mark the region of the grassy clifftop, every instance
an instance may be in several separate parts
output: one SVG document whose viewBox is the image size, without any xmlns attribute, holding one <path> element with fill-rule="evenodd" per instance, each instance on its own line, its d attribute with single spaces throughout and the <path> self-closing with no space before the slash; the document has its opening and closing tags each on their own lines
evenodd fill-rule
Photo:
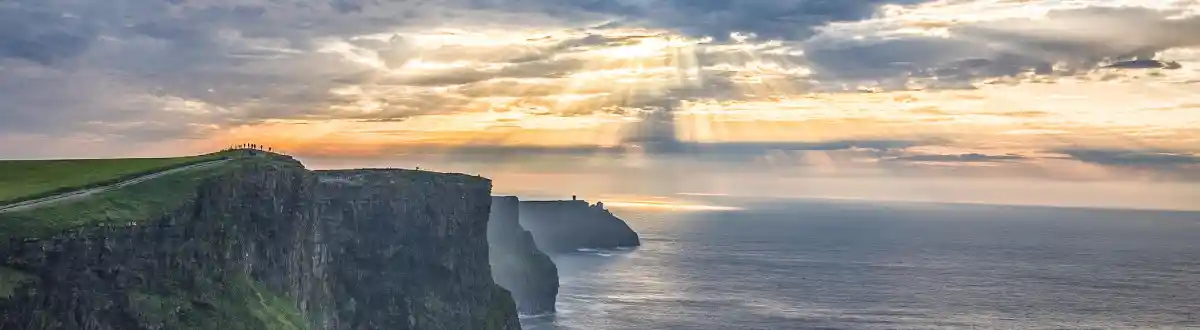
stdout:
<svg viewBox="0 0 1200 330">
<path fill-rule="evenodd" d="M 520 329 L 516 310 L 509 293 L 494 284 L 487 262 L 486 224 L 491 181 L 477 177 L 402 170 L 309 171 L 291 157 L 263 152 L 238 152 L 219 162 L 159 173 L 71 196 L 0 210 L 0 329 L 175 329 L 274 330 L 330 329 Z"/>
<path fill-rule="evenodd" d="M 215 160 L 231 155 L 231 153 L 216 153 L 205 155 L 169 158 L 92 159 L 38 160 L 0 160 L 0 205 L 35 199 L 66 192 L 111 184 L 148 174 L 183 166 Z"/>
<path fill-rule="evenodd" d="M 309 293 L 295 288 L 296 279 L 314 277 L 312 267 L 297 270 L 319 256 L 295 251 L 316 251 L 308 241 L 283 239 L 306 237 L 304 229 L 315 230 L 315 216 L 304 214 L 303 193 L 305 173 L 301 165 L 289 157 L 271 153 L 246 151 L 176 158 L 181 161 L 225 159 L 208 165 L 164 172 L 135 181 L 69 197 L 0 212 L 0 329 L 172 329 L 297 330 L 310 329 L 309 315 L 302 311 Z M 111 164 L 144 164 L 143 160 L 112 159 L 100 163 Z"/>
<path fill-rule="evenodd" d="M 0 212 L 0 239 L 19 238 L 42 238 L 75 228 L 102 225 L 123 225 L 148 221 L 177 208 L 195 195 L 196 187 L 205 179 L 254 162 L 275 162 L 289 165 L 294 162 L 290 157 L 262 152 L 252 153 L 235 151 L 188 157 L 153 159 L 114 159 L 47 161 L 4 161 L 0 166 L 0 186 L 11 196 L 31 196 L 39 193 L 25 192 L 3 185 L 7 182 L 22 182 L 35 191 L 60 193 L 102 186 L 173 168 L 220 159 L 229 159 L 225 163 L 173 173 L 142 182 L 72 200 L 52 203 L 48 205 L 19 211 Z M 19 169 L 34 179 L 24 179 L 3 171 L 3 166 Z M 52 186 L 69 188 L 47 189 Z M 41 171 L 35 166 L 45 166 Z M 93 171 L 89 165 L 97 165 Z"/>
</svg>

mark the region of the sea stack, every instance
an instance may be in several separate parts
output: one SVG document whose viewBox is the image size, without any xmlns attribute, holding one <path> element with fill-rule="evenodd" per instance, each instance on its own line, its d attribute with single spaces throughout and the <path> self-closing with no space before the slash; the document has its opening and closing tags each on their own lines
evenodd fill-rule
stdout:
<svg viewBox="0 0 1200 330">
<path fill-rule="evenodd" d="M 573 199 L 568 201 L 523 201 L 519 203 L 520 223 L 532 233 L 537 245 L 547 252 L 572 252 L 581 249 L 603 249 L 626 248 L 640 246 L 639 236 L 623 221 L 604 208 L 603 203 L 590 204 L 584 200 Z"/>
</svg>

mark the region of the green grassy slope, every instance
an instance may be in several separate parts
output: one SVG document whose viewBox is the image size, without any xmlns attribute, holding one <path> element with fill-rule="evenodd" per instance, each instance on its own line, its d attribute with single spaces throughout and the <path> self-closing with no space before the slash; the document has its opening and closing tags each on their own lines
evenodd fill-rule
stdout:
<svg viewBox="0 0 1200 330">
<path fill-rule="evenodd" d="M 99 225 L 120 225 L 150 221 L 177 208 L 194 196 L 197 186 L 206 178 L 228 168 L 225 166 L 216 166 L 180 172 L 90 196 L 84 199 L 56 203 L 43 207 L 26 210 L 0 213 L 0 239 L 15 238 L 41 238 L 48 237 L 63 231 L 81 227 Z"/>
<path fill-rule="evenodd" d="M 291 300 L 270 290 L 263 284 L 245 275 L 241 275 L 226 283 L 216 284 L 217 292 L 214 299 L 206 299 L 189 292 L 182 288 L 168 292 L 150 293 L 135 291 L 128 294 L 129 301 L 135 312 L 139 323 L 147 328 L 180 329 L 271 330 L 302 330 L 309 329 L 309 322 Z"/>
<path fill-rule="evenodd" d="M 13 295 L 15 290 L 22 285 L 33 280 L 33 276 L 20 271 L 5 267 L 0 266 L 0 299 L 6 299 Z"/>
<path fill-rule="evenodd" d="M 31 209 L 0 213 L 0 243 L 11 239 L 46 238 L 70 229 L 102 225 L 122 226 L 153 221 L 163 214 L 177 209 L 196 197 L 197 189 L 205 180 L 230 173 L 246 166 L 260 166 L 265 163 L 299 166 L 294 159 L 283 155 L 258 152 L 229 152 L 225 153 L 173 159 L 175 166 L 221 158 L 231 159 L 218 165 L 173 173 L 135 184 L 93 194 L 83 198 L 58 202 Z M 286 296 L 272 290 L 249 274 L 242 273 L 233 278 L 217 282 L 213 276 L 194 276 L 195 282 L 180 281 L 156 290 L 145 287 L 122 288 L 118 293 L 125 296 L 134 320 L 144 328 L 167 329 L 282 330 L 309 330 L 309 320 L 297 307 L 297 303 Z M 24 285 L 37 282 L 38 278 L 32 274 L 4 266 L 5 260 L 0 260 L 0 302 L 10 298 Z M 120 167 L 126 168 L 143 160 L 114 159 L 110 160 L 89 160 L 84 162 L 101 161 L 112 164 L 128 163 Z M 178 276 L 178 274 L 143 274 L 142 276 Z M 93 291 L 82 294 L 100 294 Z M 192 278 L 185 274 L 181 279 Z"/>
<path fill-rule="evenodd" d="M 223 158 L 231 160 L 220 165 L 193 169 L 166 175 L 150 180 L 99 193 L 75 200 L 57 202 L 38 208 L 0 213 L 0 241 L 11 238 L 45 238 L 64 231 L 82 227 L 102 225 L 114 225 L 118 226 L 155 220 L 160 216 L 176 209 L 195 196 L 196 189 L 204 179 L 255 162 L 279 162 L 294 161 L 288 156 L 265 153 L 247 154 L 240 151 L 180 158 L 200 162 Z"/>
<path fill-rule="evenodd" d="M 218 159 L 226 155 L 218 153 L 198 156 L 169 158 L 94 159 L 56 160 L 8 160 L 0 161 L 0 205 L 45 197 L 76 190 L 107 185 L 172 168 Z"/>
</svg>

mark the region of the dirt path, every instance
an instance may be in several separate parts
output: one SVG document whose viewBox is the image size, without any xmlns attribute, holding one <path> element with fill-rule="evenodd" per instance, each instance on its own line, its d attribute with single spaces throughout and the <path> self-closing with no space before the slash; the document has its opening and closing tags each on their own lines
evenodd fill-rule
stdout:
<svg viewBox="0 0 1200 330">
<path fill-rule="evenodd" d="M 42 198 L 5 205 L 0 205 L 0 213 L 26 210 L 40 207 L 56 203 L 79 199 L 98 193 L 104 192 L 136 184 L 174 173 L 213 166 L 228 161 L 226 160 L 217 160 L 208 162 L 190 165 L 171 169 L 139 177 L 107 186 L 79 190 Z"/>
</svg>

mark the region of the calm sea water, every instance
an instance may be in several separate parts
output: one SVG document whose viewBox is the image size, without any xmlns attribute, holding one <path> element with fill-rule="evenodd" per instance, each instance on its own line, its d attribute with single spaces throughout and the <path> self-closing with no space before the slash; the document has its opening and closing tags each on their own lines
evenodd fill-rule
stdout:
<svg viewBox="0 0 1200 330">
<path fill-rule="evenodd" d="M 946 329 L 977 328 L 1000 329 L 1049 329 L 1200 328 L 1200 213 L 1181 213 L 925 204 L 867 204 L 795 201 L 752 205 L 741 211 L 703 212 L 658 212 L 615 210 L 641 234 L 645 246 L 633 251 L 599 251 L 555 256 L 563 280 L 556 316 L 522 320 L 526 329 Z"/>
</svg>

